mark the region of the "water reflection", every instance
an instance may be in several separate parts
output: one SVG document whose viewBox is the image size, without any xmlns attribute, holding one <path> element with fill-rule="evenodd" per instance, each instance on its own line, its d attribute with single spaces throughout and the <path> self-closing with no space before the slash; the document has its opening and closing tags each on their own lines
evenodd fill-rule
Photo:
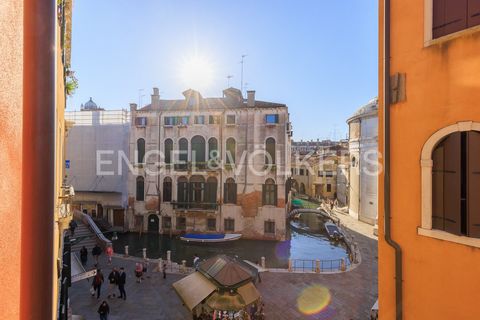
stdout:
<svg viewBox="0 0 480 320">
<path fill-rule="evenodd" d="M 142 248 L 147 248 L 147 256 L 153 259 L 166 258 L 166 251 L 171 250 L 172 260 L 176 262 L 187 261 L 187 265 L 191 266 L 194 254 L 198 254 L 202 260 L 220 254 L 225 254 L 235 256 L 254 262 L 260 261 L 261 257 L 264 256 L 268 267 L 287 268 L 289 258 L 296 259 L 319 260 L 341 259 L 347 256 L 346 249 L 343 243 L 330 242 L 323 226 L 324 221 L 313 213 L 303 214 L 288 227 L 287 241 L 265 241 L 241 239 L 236 241 L 216 244 L 196 244 L 184 242 L 173 236 L 171 239 L 169 235 L 131 233 L 119 234 L 117 240 L 113 242 L 115 252 L 124 253 L 124 246 L 128 244 L 130 254 L 136 256 L 142 256 Z"/>
</svg>

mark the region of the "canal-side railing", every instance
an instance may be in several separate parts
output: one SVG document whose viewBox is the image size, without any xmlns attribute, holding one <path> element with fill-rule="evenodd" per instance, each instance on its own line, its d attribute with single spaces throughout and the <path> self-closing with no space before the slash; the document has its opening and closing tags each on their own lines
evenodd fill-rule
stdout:
<svg viewBox="0 0 480 320">
<path fill-rule="evenodd" d="M 350 263 L 349 259 L 345 258 L 344 259 L 322 260 L 295 259 L 290 259 L 288 269 L 290 272 L 315 273 L 345 271 L 350 267 Z"/>
</svg>

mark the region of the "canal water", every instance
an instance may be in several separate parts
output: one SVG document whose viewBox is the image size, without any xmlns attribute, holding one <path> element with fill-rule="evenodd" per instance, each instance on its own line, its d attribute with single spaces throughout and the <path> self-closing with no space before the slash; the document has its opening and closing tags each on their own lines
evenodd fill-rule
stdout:
<svg viewBox="0 0 480 320">
<path fill-rule="evenodd" d="M 237 241 L 213 244 L 195 244 L 182 241 L 176 236 L 172 236 L 147 233 L 142 234 L 129 232 L 131 233 L 118 234 L 118 240 L 113 241 L 114 251 L 120 253 L 124 252 L 124 246 L 128 244 L 130 255 L 142 257 L 142 248 L 147 248 L 147 256 L 152 259 L 166 258 L 166 252 L 171 249 L 171 259 L 176 262 L 187 261 L 187 265 L 192 266 L 194 254 L 198 254 L 201 259 L 207 259 L 218 254 L 225 254 L 234 256 L 254 262 L 259 262 L 263 255 L 266 259 L 266 267 L 277 268 L 288 268 L 288 259 L 323 260 L 333 260 L 345 258 L 348 256 L 346 247 L 344 243 L 330 241 L 324 229 L 324 220 L 312 213 L 302 214 L 299 219 L 289 225 L 287 235 L 288 240 L 282 241 L 270 241 L 241 239 Z"/>
</svg>

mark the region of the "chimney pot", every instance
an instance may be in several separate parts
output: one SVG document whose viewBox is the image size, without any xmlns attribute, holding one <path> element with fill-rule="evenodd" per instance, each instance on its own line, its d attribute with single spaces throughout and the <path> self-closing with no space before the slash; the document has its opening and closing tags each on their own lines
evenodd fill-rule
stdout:
<svg viewBox="0 0 480 320">
<path fill-rule="evenodd" d="M 247 92 L 247 106 L 250 107 L 255 107 L 255 92 L 254 90 L 250 90 L 248 91 Z"/>
<path fill-rule="evenodd" d="M 132 112 L 137 110 L 137 104 L 135 103 L 130 103 L 130 111 Z"/>
</svg>

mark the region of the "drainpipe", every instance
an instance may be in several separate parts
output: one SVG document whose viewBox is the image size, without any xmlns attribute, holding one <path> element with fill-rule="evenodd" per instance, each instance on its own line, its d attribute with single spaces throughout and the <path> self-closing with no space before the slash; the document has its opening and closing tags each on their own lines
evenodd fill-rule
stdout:
<svg viewBox="0 0 480 320">
<path fill-rule="evenodd" d="M 54 267 L 54 202 L 55 128 L 56 78 L 55 74 L 56 50 L 56 1 L 24 0 L 23 29 L 24 35 L 23 68 L 23 110 L 22 165 L 22 207 L 18 209 L 22 215 L 21 260 L 21 292 L 20 319 L 52 319 L 54 314 L 52 301 L 54 280 L 57 276 Z"/>
<path fill-rule="evenodd" d="M 391 139 L 390 128 L 391 121 L 390 114 L 390 22 L 390 0 L 385 0 L 384 3 L 384 89 L 384 175 L 384 228 L 385 232 L 384 236 L 385 240 L 395 251 L 395 292 L 396 314 L 396 320 L 403 320 L 403 314 L 402 265 L 402 250 L 399 244 L 392 239 L 391 232 L 391 225 L 390 170 L 391 166 L 390 161 L 390 137 Z"/>
</svg>

